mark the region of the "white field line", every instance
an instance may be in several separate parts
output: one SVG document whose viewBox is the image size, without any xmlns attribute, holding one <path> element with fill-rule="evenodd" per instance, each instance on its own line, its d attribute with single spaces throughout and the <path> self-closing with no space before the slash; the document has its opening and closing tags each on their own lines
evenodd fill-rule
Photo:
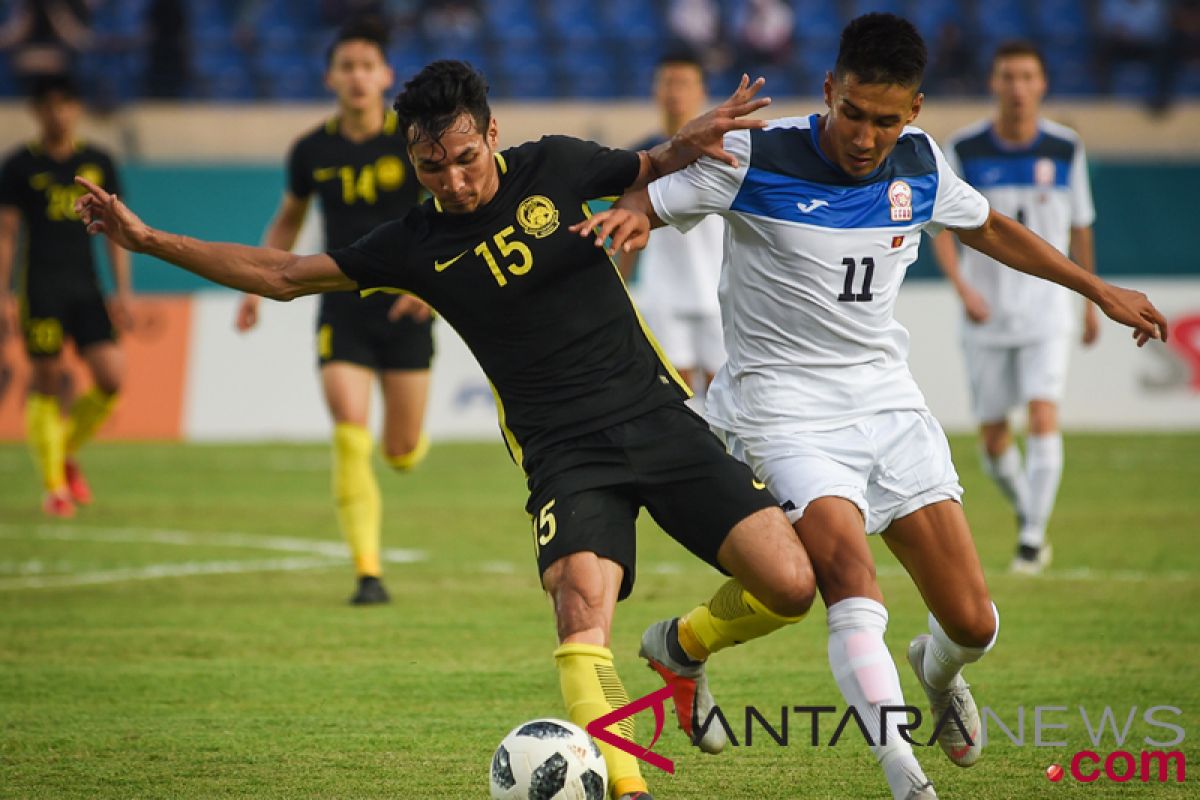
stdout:
<svg viewBox="0 0 1200 800">
<path fill-rule="evenodd" d="M 222 575 L 259 572 L 292 571 L 326 568 L 339 565 L 342 561 L 323 557 L 308 556 L 288 558 L 242 561 L 210 561 L 155 564 L 139 567 L 59 575 L 25 576 L 14 578 L 0 578 L 0 590 L 55 588 L 200 575 Z"/>
<path fill-rule="evenodd" d="M 297 557 L 243 561 L 236 560 L 175 562 L 81 573 L 0 578 L 0 589 L 48 588 L 197 575 L 211 575 L 274 571 L 293 571 L 323 568 L 338 565 L 349 558 L 349 549 L 344 543 L 326 542 L 289 537 L 266 536 L 234 532 L 200 532 L 158 529 L 123 528 L 87 528 L 41 525 L 30 527 L 0 524 L 0 539 L 12 541 L 70 541 L 96 543 L 161 544 L 191 547 L 235 548 L 305 554 Z M 381 558 L 388 563 L 413 563 L 426 560 L 426 553 L 419 550 L 391 548 L 381 551 Z"/>
</svg>

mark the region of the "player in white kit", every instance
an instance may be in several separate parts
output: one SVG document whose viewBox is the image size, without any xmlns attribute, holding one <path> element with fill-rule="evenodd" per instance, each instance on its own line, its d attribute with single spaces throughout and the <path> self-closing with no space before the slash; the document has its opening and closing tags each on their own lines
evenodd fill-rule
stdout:
<svg viewBox="0 0 1200 800">
<path fill-rule="evenodd" d="M 697 406 L 725 358 L 718 295 L 725 225 L 719 217 L 708 217 L 685 234 L 668 227 L 655 232 L 642 252 L 623 254 L 619 262 L 623 276 L 629 279 L 636 268 L 638 304 L 668 360 L 696 393 Z M 655 73 L 655 100 L 662 114 L 662 133 L 647 138 L 631 149 L 648 150 L 671 137 L 682 125 L 703 111 L 706 101 L 703 67 L 695 55 L 683 50 L 669 53 L 660 60 Z"/>
<path fill-rule="evenodd" d="M 1050 562 L 1051 548 L 1046 542 L 1046 529 L 1062 474 L 1063 449 L 1056 408 L 1062 396 L 1072 338 L 1077 334 L 1075 300 L 1065 288 L 1011 270 L 979 252 L 967 249 L 960 255 L 952 236 L 944 232 L 933 241 L 938 261 L 963 301 L 962 339 L 973 413 L 980 425 L 984 469 L 1014 506 L 1020 530 L 1012 571 L 1036 575 Z M 946 158 L 957 173 L 986 196 L 993 208 L 1019 221 L 1089 271 L 1095 271 L 1092 226 L 1095 217 L 1083 144 L 1073 130 L 1041 118 L 1040 107 L 1048 85 L 1042 56 L 1032 43 L 1016 41 L 1003 44 L 993 58 L 990 87 L 997 100 L 997 116 L 957 132 L 947 141 Z M 1024 466 L 1009 427 L 1008 416 L 1020 404 L 1028 407 L 1028 431 Z M 1090 345 L 1099 333 L 1098 317 L 1094 304 L 1084 303 L 1082 340 Z"/>
<path fill-rule="evenodd" d="M 825 80 L 826 115 L 775 120 L 762 130 L 726 136 L 726 149 L 739 161 L 736 169 L 706 159 L 622 198 L 612 210 L 575 228 L 602 238 L 615 231 L 610 249 L 640 246 L 646 226 L 667 223 L 685 229 L 709 213 L 724 217 L 727 228 L 721 300 L 729 360 L 711 386 L 707 414 L 734 453 L 747 461 L 780 500 L 809 554 L 827 610 L 829 663 L 843 696 L 859 713 L 867 730 L 888 731 L 871 744 L 894 797 L 913 800 L 937 797 L 887 707 L 904 705 L 898 672 L 883 640 L 888 618 L 865 533 L 879 533 L 913 579 L 929 609 L 929 631 L 911 642 L 907 657 L 928 697 L 943 751 L 959 766 L 972 766 L 980 756 L 980 715 L 960 671 L 992 648 L 1000 625 L 960 502 L 962 490 L 943 433 L 906 366 L 908 335 L 892 314 L 906 268 L 916 259 L 921 232 L 951 228 L 962 242 L 1022 271 L 1048 278 L 1093 299 L 1108 316 L 1133 328 L 1137 343 L 1167 336 L 1165 320 L 1142 294 L 1109 285 L 1076 265 L 1016 221 L 990 209 L 985 198 L 954 174 L 934 140 L 910 124 L 921 110 L 926 47 L 910 22 L 886 13 L 857 17 L 843 32 L 836 68 Z M 716 649 L 743 642 L 711 641 L 685 624 L 690 615 L 678 621 L 672 669 L 693 671 Z"/>
</svg>

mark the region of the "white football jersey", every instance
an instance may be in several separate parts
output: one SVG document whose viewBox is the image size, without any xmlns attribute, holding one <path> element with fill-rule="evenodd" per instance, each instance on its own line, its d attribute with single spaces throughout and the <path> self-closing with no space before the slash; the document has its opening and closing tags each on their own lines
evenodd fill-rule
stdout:
<svg viewBox="0 0 1200 800">
<path fill-rule="evenodd" d="M 1072 229 L 1092 226 L 1095 216 L 1084 146 L 1073 129 L 1040 119 L 1038 136 L 1030 145 L 1014 147 L 998 139 L 989 120 L 962 129 L 948 140 L 946 156 L 955 172 L 986 196 L 993 209 L 1019 221 L 1066 255 Z M 991 312 L 984 324 L 972 324 L 964 317 L 963 332 L 970 340 L 997 345 L 1019 345 L 1070 332 L 1081 314 L 1070 290 L 1053 283 L 1011 269 L 971 248 L 960 248 L 960 268 L 964 279 L 984 297 Z"/>
<path fill-rule="evenodd" d="M 727 223 L 720 297 L 728 361 L 709 390 L 707 416 L 718 427 L 735 432 L 782 424 L 796 431 L 839 428 L 878 411 L 923 408 L 926 403 L 907 366 L 908 333 L 894 318 L 895 300 L 908 266 L 917 258 L 921 230 L 980 227 L 990 211 L 985 198 L 956 176 L 933 140 L 918 128 L 906 128 L 887 160 L 872 175 L 855 179 L 830 162 L 818 147 L 818 116 L 772 120 L 765 129 L 729 133 L 724 147 L 739 159 L 738 169 L 708 158 L 650 184 L 649 194 L 658 217 L 685 231 L 707 214 L 720 214 Z"/>
<path fill-rule="evenodd" d="M 704 219 L 687 233 L 668 227 L 654 230 L 638 261 L 638 294 L 641 305 L 655 313 L 695 315 L 715 315 L 719 312 L 718 289 L 720 279 L 724 238 L 724 223 L 718 216 Z"/>
</svg>

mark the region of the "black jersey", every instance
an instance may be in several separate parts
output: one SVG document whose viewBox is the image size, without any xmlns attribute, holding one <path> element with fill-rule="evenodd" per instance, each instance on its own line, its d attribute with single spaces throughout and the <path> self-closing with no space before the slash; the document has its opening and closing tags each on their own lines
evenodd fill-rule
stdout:
<svg viewBox="0 0 1200 800">
<path fill-rule="evenodd" d="M 26 232 L 25 289 L 56 289 L 65 285 L 97 284 L 91 239 L 74 208 L 75 202 L 85 191 L 74 182 L 76 176 L 84 177 L 112 193 L 121 194 L 122 190 L 111 156 L 96 147 L 80 143 L 66 160 L 60 161 L 51 158 L 38 142 L 31 142 L 12 153 L 0 169 L 0 205 L 15 206 L 21 212 Z"/>
<path fill-rule="evenodd" d="M 661 355 L 636 311 L 613 263 L 601 249 L 567 229 L 587 215 L 586 200 L 620 193 L 636 179 L 640 163 L 636 153 L 554 135 L 497 154 L 501 182 L 494 199 L 471 214 L 443 214 L 435 201 L 425 203 L 400 220 L 380 227 L 350 247 L 330 252 L 342 271 L 363 289 L 379 288 L 409 291 L 430 303 L 463 338 L 494 386 L 503 434 L 516 462 L 523 463 L 544 447 L 617 424 L 688 396 L 682 381 Z"/>
<path fill-rule="evenodd" d="M 384 223 L 403 217 L 418 202 L 420 187 L 413 175 L 403 138 L 397 130 L 397 118 L 393 112 L 387 112 L 383 132 L 369 140 L 354 142 L 341 135 L 338 118 L 332 118 L 297 141 L 288 156 L 288 191 L 298 198 L 319 197 L 323 218 L 325 249 L 333 249 L 347 246 Z M 386 313 L 391 303 L 386 297 L 359 299 L 355 293 L 336 293 L 322 297 L 322 313 L 352 305 L 369 313 Z"/>
</svg>

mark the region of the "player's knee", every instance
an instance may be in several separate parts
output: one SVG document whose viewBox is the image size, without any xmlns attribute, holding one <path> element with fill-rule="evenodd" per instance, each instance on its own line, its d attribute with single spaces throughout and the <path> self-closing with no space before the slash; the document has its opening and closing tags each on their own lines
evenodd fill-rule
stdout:
<svg viewBox="0 0 1200 800">
<path fill-rule="evenodd" d="M 943 623 L 951 640 L 963 647 L 970 648 L 987 648 L 993 643 L 998 631 L 998 622 L 997 615 L 990 601 L 964 605 L 963 612 L 948 626 Z"/>
<path fill-rule="evenodd" d="M 773 587 L 758 599 L 775 615 L 786 618 L 802 617 L 808 613 L 815 599 L 815 583 L 811 569 L 797 567 L 787 581 Z"/>
<path fill-rule="evenodd" d="M 384 442 L 384 457 L 387 463 L 394 469 L 398 471 L 410 471 L 420 464 L 428 454 L 430 445 L 426 436 L 422 433 L 415 438 L 404 438 Z"/>
</svg>

